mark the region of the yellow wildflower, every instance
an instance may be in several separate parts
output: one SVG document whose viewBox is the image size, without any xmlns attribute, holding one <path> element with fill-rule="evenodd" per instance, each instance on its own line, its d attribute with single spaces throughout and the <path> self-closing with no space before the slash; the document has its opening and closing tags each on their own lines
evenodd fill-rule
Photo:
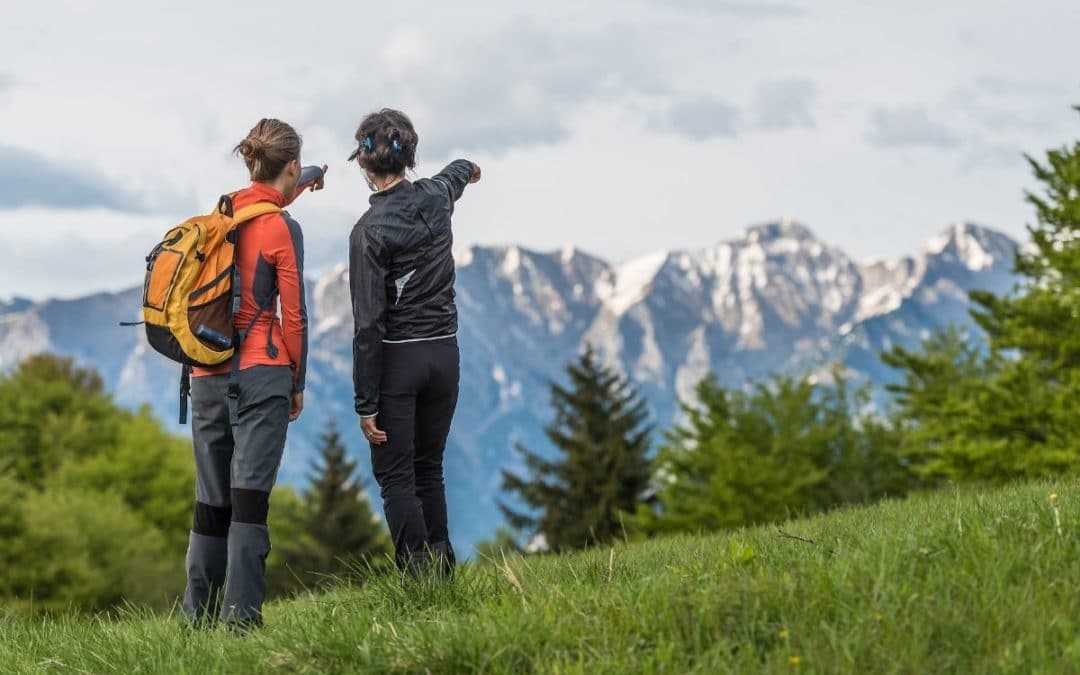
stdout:
<svg viewBox="0 0 1080 675">
<path fill-rule="evenodd" d="M 797 667 L 801 665 L 803 661 L 800 656 L 790 656 L 789 661 L 790 665 Z"/>
<path fill-rule="evenodd" d="M 783 640 L 788 640 L 790 636 L 788 629 L 784 629 L 779 632 L 779 637 Z"/>
<path fill-rule="evenodd" d="M 1057 493 L 1051 493 L 1049 496 L 1050 502 L 1055 505 L 1057 504 L 1059 498 Z"/>
</svg>

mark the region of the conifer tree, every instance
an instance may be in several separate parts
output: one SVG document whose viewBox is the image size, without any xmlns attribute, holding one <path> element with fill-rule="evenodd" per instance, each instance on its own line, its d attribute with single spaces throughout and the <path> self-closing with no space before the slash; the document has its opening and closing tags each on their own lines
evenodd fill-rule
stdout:
<svg viewBox="0 0 1080 675">
<path fill-rule="evenodd" d="M 1080 468 L 1080 210 L 1080 141 L 1048 152 L 1043 163 L 1028 158 L 1042 190 L 1027 195 L 1036 212 L 1037 222 L 1028 228 L 1033 245 L 1018 252 L 1014 267 L 1021 281 L 1013 293 L 1000 296 L 981 291 L 970 294 L 976 306 L 973 315 L 989 340 L 986 347 L 958 342 L 963 336 L 943 335 L 929 339 L 918 351 L 894 349 L 884 359 L 901 372 L 902 382 L 893 388 L 897 396 L 897 418 L 908 428 L 906 449 L 927 477 L 994 482 L 1053 476 Z"/>
<path fill-rule="evenodd" d="M 382 523 L 374 514 L 362 484 L 358 479 L 357 462 L 349 459 L 339 431 L 333 424 L 320 437 L 319 457 L 313 461 L 309 486 L 304 494 L 305 547 L 291 550 L 288 556 L 290 569 L 309 584 L 353 572 L 358 562 L 379 563 L 389 551 L 387 536 Z"/>
<path fill-rule="evenodd" d="M 555 416 L 545 433 L 557 451 L 555 458 L 547 459 L 523 447 L 517 449 L 527 469 L 525 476 L 503 470 L 503 488 L 518 497 L 527 509 L 522 511 L 501 502 L 500 507 L 511 526 L 531 535 L 542 535 L 550 549 L 558 551 L 605 543 L 623 535 L 625 515 L 632 514 L 643 499 L 648 486 L 650 441 L 652 432 L 646 403 L 621 375 L 601 365 L 592 349 L 588 348 L 578 361 L 567 366 L 568 387 L 552 383 L 550 389 Z"/>
</svg>

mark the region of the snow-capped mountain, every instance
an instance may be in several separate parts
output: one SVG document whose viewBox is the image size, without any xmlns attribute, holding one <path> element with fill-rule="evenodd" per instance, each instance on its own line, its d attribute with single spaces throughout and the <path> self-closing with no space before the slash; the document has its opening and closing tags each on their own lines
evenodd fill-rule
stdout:
<svg viewBox="0 0 1080 675">
<path fill-rule="evenodd" d="M 1009 291 L 1016 243 L 1006 236 L 969 223 L 952 226 L 910 258 L 862 264 L 816 238 L 807 227 L 787 220 L 749 228 L 735 239 L 699 251 L 655 253 L 616 267 L 572 248 L 543 254 L 516 247 L 471 247 L 458 253 L 458 294 L 463 375 L 460 402 L 447 458 L 449 499 L 455 536 L 464 547 L 491 533 L 501 520 L 495 507 L 502 467 L 516 466 L 515 443 L 542 450 L 547 446 L 542 428 L 549 418 L 547 384 L 562 377 L 562 368 L 587 343 L 638 384 L 662 427 L 675 417 L 678 399 L 690 397 L 694 386 L 710 369 L 731 385 L 775 371 L 806 372 L 836 361 L 880 384 L 892 377 L 877 355 L 894 344 L 913 346 L 929 331 L 950 322 L 969 322 L 967 292 L 976 288 L 998 292 Z M 149 402 L 167 422 L 175 420 L 178 368 L 146 349 L 140 330 L 117 326 L 138 314 L 138 290 L 65 301 L 0 303 L 0 370 L 31 354 L 46 351 L 70 355 L 99 368 L 120 402 L 133 405 Z M 312 334 L 305 416 L 292 429 L 281 479 L 302 484 L 319 433 L 332 421 L 345 430 L 354 451 L 362 452 L 352 408 L 351 355 L 352 321 L 346 270 L 340 266 L 309 285 Z"/>
<path fill-rule="evenodd" d="M 584 338 L 611 361 L 619 363 L 668 417 L 677 399 L 691 397 L 695 384 L 710 370 L 716 370 L 725 381 L 736 383 L 781 367 L 793 354 L 807 353 L 822 338 L 836 335 L 840 326 L 856 314 L 865 287 L 858 265 L 839 250 L 818 241 L 806 227 L 790 221 L 751 227 L 738 238 L 702 251 L 658 254 L 625 265 L 614 271 L 615 286 L 603 288 L 604 305 Z"/>
</svg>

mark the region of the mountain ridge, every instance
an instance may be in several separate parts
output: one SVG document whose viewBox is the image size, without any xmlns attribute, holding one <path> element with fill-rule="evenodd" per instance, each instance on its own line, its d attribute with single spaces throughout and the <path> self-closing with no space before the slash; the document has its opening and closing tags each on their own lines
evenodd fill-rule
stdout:
<svg viewBox="0 0 1080 675">
<path fill-rule="evenodd" d="M 1018 244 L 1006 235 L 972 223 L 955 223 L 914 253 L 893 261 L 857 261 L 798 221 L 787 219 L 747 227 L 738 235 L 701 249 L 660 251 L 616 265 L 571 246 L 544 253 L 516 245 L 464 247 L 456 253 L 462 358 L 462 395 L 447 455 L 448 501 L 464 547 L 491 532 L 499 521 L 494 504 L 502 468 L 520 468 L 512 449 L 518 442 L 543 452 L 550 450 L 541 428 L 549 419 L 547 384 L 561 379 L 563 366 L 588 343 L 611 365 L 630 377 L 645 396 L 661 428 L 676 418 L 679 401 L 692 397 L 695 384 L 710 370 L 733 387 L 773 372 L 813 372 L 838 361 L 854 375 L 881 385 L 894 376 L 879 360 L 880 350 L 899 344 L 912 347 L 931 330 L 951 322 L 969 325 L 967 292 L 976 288 L 1002 293 L 1013 287 L 1012 259 Z M 121 292 L 93 294 L 77 300 L 0 303 L 0 369 L 8 369 L 34 352 L 54 351 L 98 368 L 119 402 L 132 406 L 148 403 L 170 425 L 175 418 L 178 368 L 147 349 L 141 331 L 116 325 L 139 315 L 139 288 Z M 308 284 L 312 330 L 306 411 L 291 433 L 281 478 L 288 483 L 302 482 L 319 433 L 331 422 L 344 430 L 352 453 L 364 453 L 352 409 L 352 319 L 345 265 L 338 265 Z"/>
</svg>

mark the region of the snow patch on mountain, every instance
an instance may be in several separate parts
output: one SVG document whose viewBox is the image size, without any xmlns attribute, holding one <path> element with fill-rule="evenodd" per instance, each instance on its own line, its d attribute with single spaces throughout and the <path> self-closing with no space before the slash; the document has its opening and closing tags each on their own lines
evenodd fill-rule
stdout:
<svg viewBox="0 0 1080 675">
<path fill-rule="evenodd" d="M 346 265 L 340 264 L 335 266 L 318 280 L 313 289 L 311 315 L 312 332 L 315 337 L 331 332 L 345 325 L 351 326 L 351 301 L 348 284 L 348 269 Z"/>
<path fill-rule="evenodd" d="M 35 313 L 17 312 L 6 315 L 0 315 L 0 370 L 9 369 L 28 357 L 50 349 L 48 325 Z"/>
<path fill-rule="evenodd" d="M 669 258 L 669 252 L 659 251 L 644 257 L 632 260 L 615 268 L 614 280 L 604 280 L 598 288 L 598 295 L 602 298 L 607 309 L 617 316 L 623 314 L 647 295 L 650 285 Z"/>
</svg>

